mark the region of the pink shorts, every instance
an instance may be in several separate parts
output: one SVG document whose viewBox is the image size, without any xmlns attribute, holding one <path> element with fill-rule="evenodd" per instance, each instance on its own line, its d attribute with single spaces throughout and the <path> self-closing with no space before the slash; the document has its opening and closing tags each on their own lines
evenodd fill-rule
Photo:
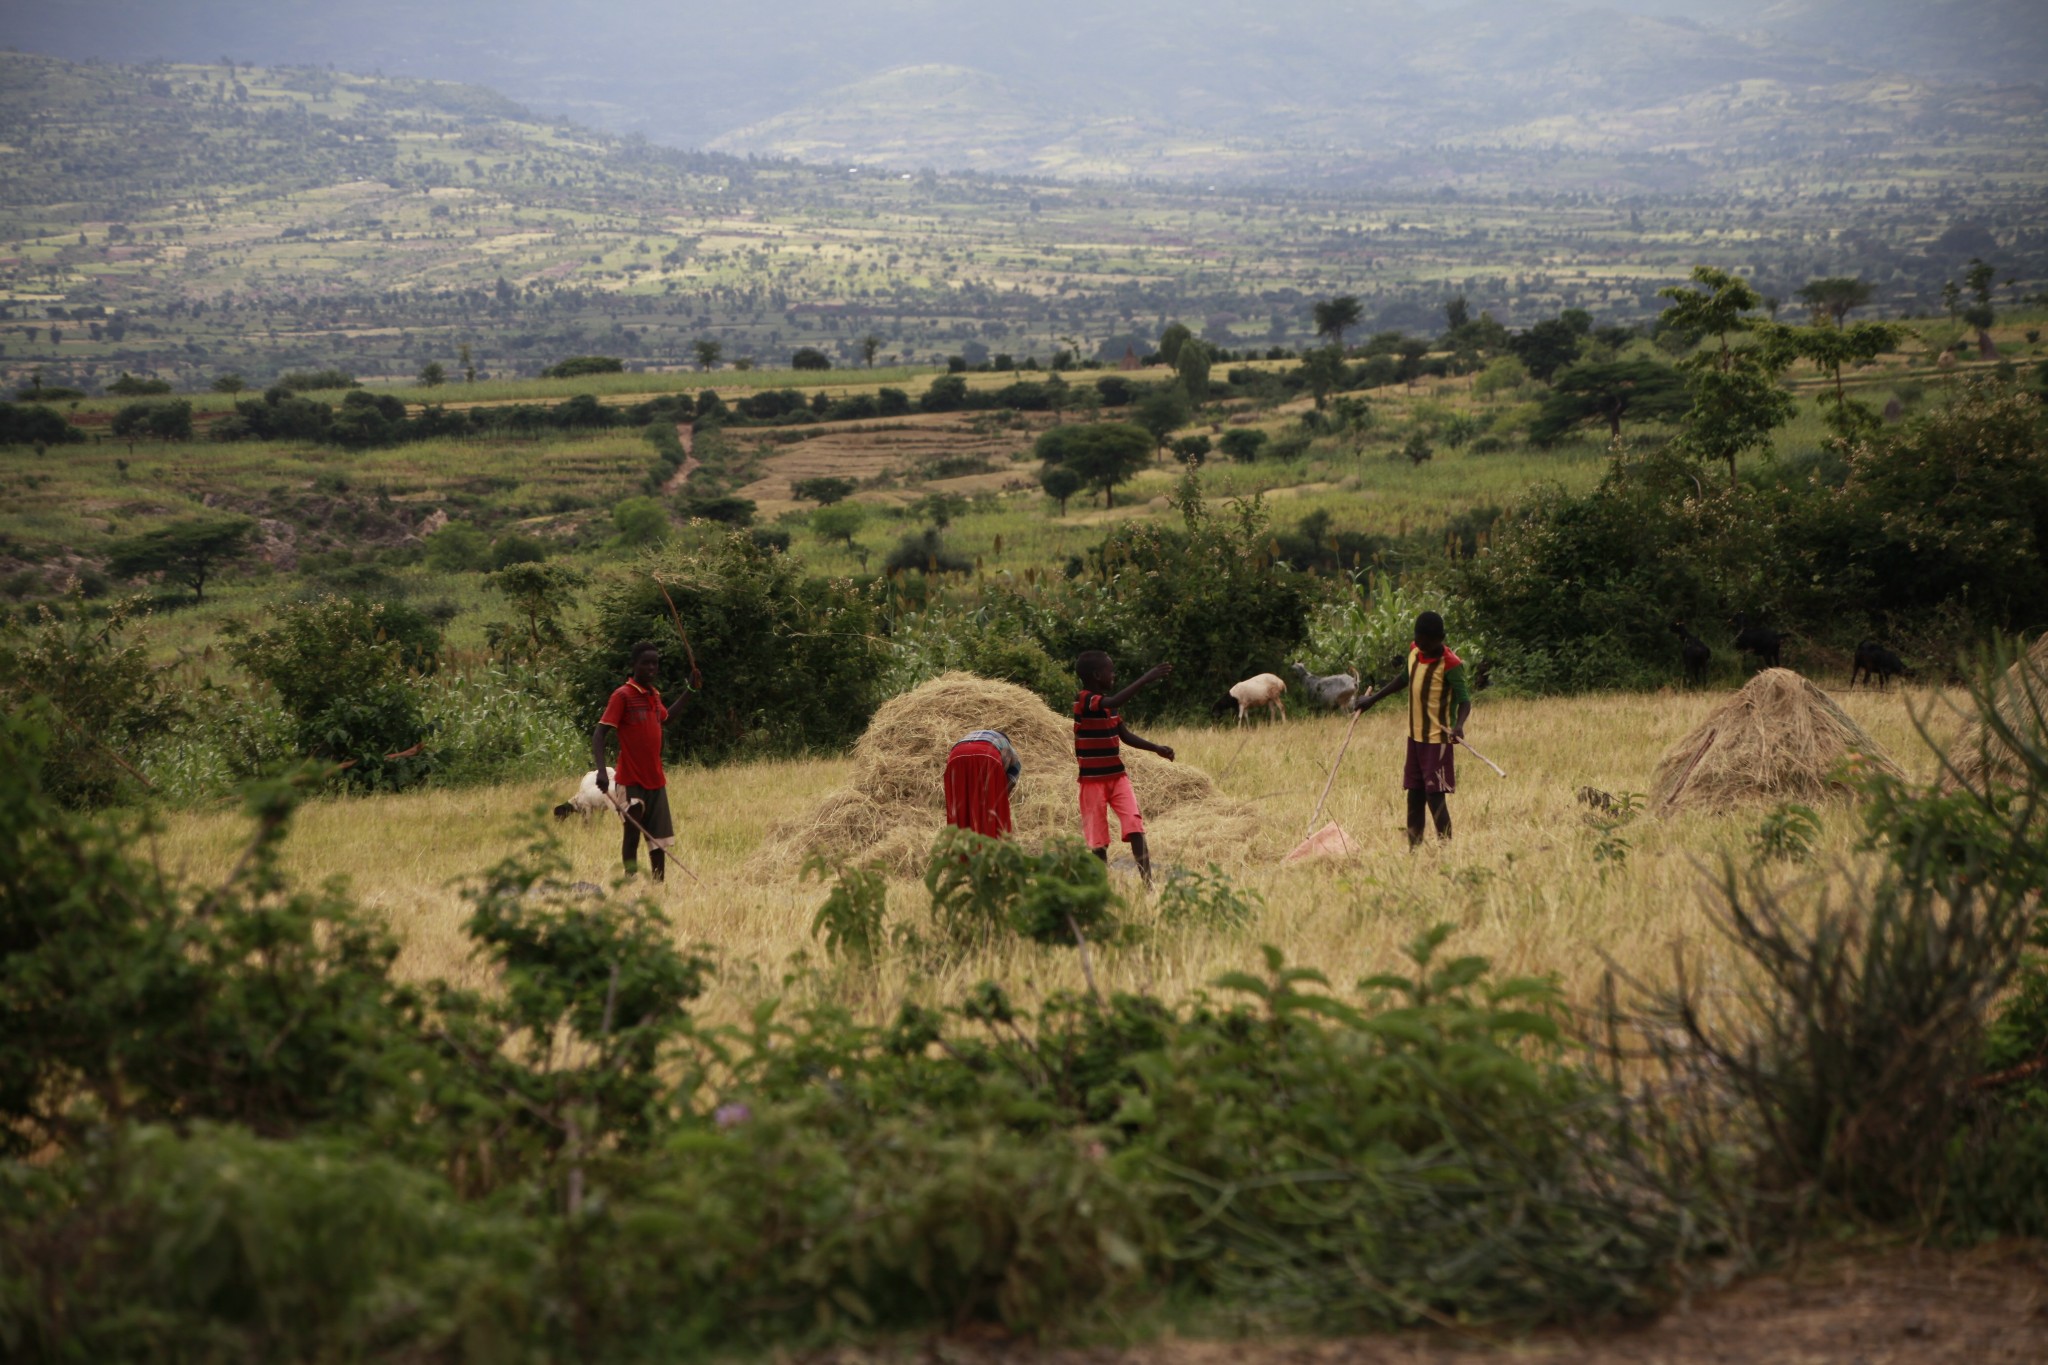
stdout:
<svg viewBox="0 0 2048 1365">
<path fill-rule="evenodd" d="M 1128 774 L 1121 774 L 1112 779 L 1087 779 L 1079 781 L 1079 802 L 1084 840 L 1090 848 L 1106 848 L 1109 843 L 1107 814 L 1111 809 L 1117 813 L 1122 839 L 1126 841 L 1146 831 Z"/>
</svg>

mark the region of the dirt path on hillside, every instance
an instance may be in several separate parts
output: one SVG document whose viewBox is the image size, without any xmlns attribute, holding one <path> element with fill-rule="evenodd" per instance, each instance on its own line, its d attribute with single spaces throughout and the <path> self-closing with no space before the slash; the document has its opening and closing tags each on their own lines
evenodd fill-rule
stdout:
<svg viewBox="0 0 2048 1365">
<path fill-rule="evenodd" d="M 1189 1365 L 1478 1365 L 1482 1362 L 1568 1362 L 1579 1365 L 2002 1365 L 2048 1361 L 2048 1244 L 2009 1242 L 1962 1252 L 1919 1250 L 1831 1255 L 1785 1271 L 1758 1277 L 1670 1312 L 1647 1326 L 1582 1333 L 1546 1331 L 1511 1345 L 1432 1330 L 1340 1339 L 1291 1338 L 1204 1342 L 1169 1340 L 1131 1348 L 1043 1348 L 969 1334 L 880 1349 L 842 1349 L 806 1358 L 810 1365 Z"/>
</svg>

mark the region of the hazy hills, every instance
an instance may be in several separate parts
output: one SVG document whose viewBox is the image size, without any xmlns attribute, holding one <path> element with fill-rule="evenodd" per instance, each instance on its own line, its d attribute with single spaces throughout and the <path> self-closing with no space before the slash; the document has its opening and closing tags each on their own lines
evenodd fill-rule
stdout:
<svg viewBox="0 0 2048 1365">
<path fill-rule="evenodd" d="M 1894 101 L 1904 76 L 1919 119 L 1944 118 L 1973 96 L 1935 87 L 2039 82 L 2048 64 L 2048 4 L 2041 0 L 1744 0 L 1683 6 L 1664 0 L 1351 0 L 1136 0 L 1050 18 L 956 0 L 876 0 L 860 6 L 801 0 L 751 8 L 630 2 L 579 9 L 527 0 L 415 7 L 392 0 L 333 0 L 320 6 L 252 0 L 75 0 L 63 6 L 8 5 L 13 41 L 74 57 L 295 62 L 485 83 L 543 114 L 558 113 L 665 144 L 899 166 L 1124 176 L 1366 182 L 1412 173 L 1411 159 L 1443 144 L 1664 153 L 1682 128 L 1685 150 L 1736 153 L 1771 131 L 1762 108 L 1798 106 L 1801 137 L 1869 123 L 1873 98 Z M 1726 105 L 1730 91 L 1768 94 L 1739 117 L 1701 116 Z"/>
</svg>

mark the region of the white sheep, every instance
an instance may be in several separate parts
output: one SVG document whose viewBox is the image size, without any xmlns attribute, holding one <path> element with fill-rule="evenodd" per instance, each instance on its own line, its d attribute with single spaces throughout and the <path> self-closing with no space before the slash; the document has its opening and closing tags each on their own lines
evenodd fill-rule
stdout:
<svg viewBox="0 0 2048 1365">
<path fill-rule="evenodd" d="M 614 811 L 616 807 L 608 794 L 597 787 L 597 770 L 592 770 L 584 775 L 576 793 L 570 800 L 554 807 L 553 814 L 559 820 L 566 819 L 575 814 L 584 815 L 586 822 L 593 813 Z M 616 771 L 608 768 L 605 773 L 608 781 L 616 782 Z M 637 798 L 628 801 L 628 809 L 644 805 Z"/>
<path fill-rule="evenodd" d="M 1344 673 L 1321 676 L 1311 674 L 1304 664 L 1298 661 L 1291 666 L 1312 701 L 1325 708 L 1340 709 L 1349 705 L 1358 690 L 1359 682 L 1357 675 Z"/>
<path fill-rule="evenodd" d="M 1285 720 L 1284 697 L 1286 686 L 1284 680 L 1272 673 L 1263 673 L 1234 684 L 1225 696 L 1212 705 L 1212 714 L 1220 717 L 1232 708 L 1236 709 L 1239 726 L 1244 724 L 1250 711 L 1255 708 L 1268 708 L 1281 720 Z"/>
</svg>

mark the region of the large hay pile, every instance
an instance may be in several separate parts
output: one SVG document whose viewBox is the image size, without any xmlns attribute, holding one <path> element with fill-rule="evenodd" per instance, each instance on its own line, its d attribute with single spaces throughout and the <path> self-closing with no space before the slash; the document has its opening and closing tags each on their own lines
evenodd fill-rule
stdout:
<svg viewBox="0 0 2048 1365">
<path fill-rule="evenodd" d="M 1655 771 L 1650 808 L 1661 815 L 1682 809 L 1727 810 L 1746 804 L 1820 800 L 1845 789 L 1834 779 L 1845 759 L 1858 754 L 1861 762 L 1895 773 L 1900 771 L 1863 729 L 1815 685 L 1789 669 L 1762 670 L 1743 689 L 1665 753 Z"/>
<path fill-rule="evenodd" d="M 2024 737 L 2039 736 L 2048 713 L 2048 634 L 2044 634 L 2001 678 L 1995 688 L 1996 709 L 2007 728 Z M 1987 734 L 1981 719 L 1968 720 L 1948 750 L 1948 761 L 1956 771 L 1943 773 L 1943 787 L 1952 789 L 1961 784 L 1982 792 L 1988 784 L 2012 783 L 2019 779 L 2019 768 L 2010 747 L 2003 739 Z"/>
<path fill-rule="evenodd" d="M 943 768 L 952 744 L 975 728 L 996 728 L 1007 733 L 1024 767 L 1012 800 L 1015 837 L 1034 844 L 1052 834 L 1079 834 L 1072 724 L 1023 687 L 953 671 L 884 704 L 855 748 L 852 784 L 826 797 L 811 812 L 773 827 L 748 865 L 754 876 L 779 879 L 791 876 L 811 854 L 858 864 L 878 860 L 898 874 L 921 874 L 926 856 L 944 821 Z M 1126 748 L 1124 756 L 1148 829 L 1148 839 L 1160 864 L 1217 858 L 1248 843 L 1259 830 L 1250 806 L 1224 798 L 1204 771 Z"/>
</svg>

